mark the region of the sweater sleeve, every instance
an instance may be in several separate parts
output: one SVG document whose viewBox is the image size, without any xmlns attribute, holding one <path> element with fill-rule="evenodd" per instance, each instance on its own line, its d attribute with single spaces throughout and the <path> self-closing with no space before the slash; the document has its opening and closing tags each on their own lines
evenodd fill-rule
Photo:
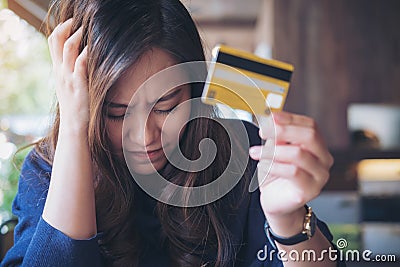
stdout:
<svg viewBox="0 0 400 267">
<path fill-rule="evenodd" d="M 47 223 L 42 217 L 43 210 L 47 195 L 51 173 L 51 166 L 44 161 L 33 149 L 25 159 L 22 167 L 19 182 L 18 192 L 13 203 L 13 212 L 18 218 L 18 223 L 14 230 L 14 245 L 7 253 L 0 266 L 102 266 L 100 250 L 97 242 L 98 236 L 92 238 L 87 240 L 75 240 L 67 236 Z"/>
</svg>

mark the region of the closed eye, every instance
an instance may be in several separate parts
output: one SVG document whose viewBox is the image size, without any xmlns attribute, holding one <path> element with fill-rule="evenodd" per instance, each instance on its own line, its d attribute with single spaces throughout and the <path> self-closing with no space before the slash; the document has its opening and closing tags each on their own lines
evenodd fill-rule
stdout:
<svg viewBox="0 0 400 267">
<path fill-rule="evenodd" d="M 111 120 L 116 121 L 120 121 L 124 119 L 125 115 L 126 114 L 121 115 L 117 115 L 107 114 L 107 118 L 109 118 Z"/>
<path fill-rule="evenodd" d="M 160 109 L 154 109 L 153 112 L 157 114 L 163 115 L 167 115 L 173 111 L 177 106 L 176 104 L 175 106 L 174 106 L 171 108 L 166 110 Z"/>
<path fill-rule="evenodd" d="M 124 104 L 116 103 L 109 101 L 106 100 L 105 102 L 104 111 L 105 113 L 107 118 L 114 121 L 121 121 L 124 119 L 125 113 L 127 109 L 128 105 Z"/>
</svg>

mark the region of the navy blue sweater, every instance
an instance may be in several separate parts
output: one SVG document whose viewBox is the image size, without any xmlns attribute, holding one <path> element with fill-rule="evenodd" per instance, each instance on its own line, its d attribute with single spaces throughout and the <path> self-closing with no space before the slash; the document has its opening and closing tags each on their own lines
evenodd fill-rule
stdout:
<svg viewBox="0 0 400 267">
<path fill-rule="evenodd" d="M 51 166 L 44 161 L 33 149 L 26 158 L 22 167 L 18 192 L 13 204 L 13 213 L 17 216 L 19 221 L 14 232 L 14 246 L 9 250 L 0 266 L 105 266 L 97 241 L 99 234 L 88 240 L 75 240 L 67 236 L 47 223 L 42 217 L 43 210 L 46 199 L 51 173 Z M 236 214 L 223 215 L 232 236 L 233 245 L 238 252 L 233 266 L 283 266 L 281 261 L 277 257 L 277 253 L 274 253 L 272 258 L 258 259 L 257 254 L 263 256 L 264 252 L 260 254 L 260 250 L 266 250 L 270 252 L 273 248 L 266 238 L 263 227 L 265 219 L 259 200 L 261 193 L 257 190 L 248 196 L 250 201 L 244 202 Z M 136 223 L 140 233 L 147 238 L 143 243 L 144 252 L 139 259 L 139 266 L 143 267 L 158 266 L 170 266 L 167 251 L 161 244 L 160 239 L 161 226 L 154 209 L 156 201 L 143 192 L 139 196 L 141 203 L 141 207 L 138 211 Z M 245 123 L 248 133 L 251 146 L 259 144 L 258 130 L 255 126 Z M 324 222 L 318 221 L 318 226 L 328 240 L 332 241 L 332 236 Z M 251 161 L 253 172 L 257 162 Z M 230 193 L 223 197 L 229 197 Z"/>
</svg>

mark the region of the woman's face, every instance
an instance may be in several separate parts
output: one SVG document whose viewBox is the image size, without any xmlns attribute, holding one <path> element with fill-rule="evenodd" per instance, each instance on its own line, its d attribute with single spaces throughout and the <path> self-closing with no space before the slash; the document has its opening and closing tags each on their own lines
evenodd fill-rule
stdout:
<svg viewBox="0 0 400 267">
<path fill-rule="evenodd" d="M 166 52 L 156 47 L 144 54 L 137 63 L 130 67 L 126 73 L 118 80 L 116 84 L 108 93 L 106 99 L 107 110 L 105 116 L 106 126 L 111 143 L 113 152 L 121 157 L 125 156 L 128 166 L 137 174 L 150 174 L 164 167 L 167 162 L 167 157 L 177 146 L 190 114 L 190 89 L 188 84 L 180 86 L 162 93 L 156 88 L 149 89 L 145 86 L 138 91 L 138 89 L 149 77 L 166 68 L 176 64 L 174 58 Z M 125 113 L 127 114 L 125 120 L 124 131 L 123 126 Z"/>
</svg>

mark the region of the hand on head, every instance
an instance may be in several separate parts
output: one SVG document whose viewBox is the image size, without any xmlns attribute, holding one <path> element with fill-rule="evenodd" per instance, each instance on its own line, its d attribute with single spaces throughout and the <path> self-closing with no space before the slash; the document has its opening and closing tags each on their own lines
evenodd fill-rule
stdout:
<svg viewBox="0 0 400 267">
<path fill-rule="evenodd" d="M 72 18 L 57 26 L 50 35 L 48 39 L 49 48 L 53 66 L 53 70 L 55 77 L 56 92 L 59 105 L 61 126 L 65 124 L 71 129 L 86 130 L 89 119 L 89 105 L 87 73 L 87 46 L 81 52 L 79 49 L 82 38 L 82 27 L 73 33 L 71 31 L 73 20 Z"/>
</svg>

